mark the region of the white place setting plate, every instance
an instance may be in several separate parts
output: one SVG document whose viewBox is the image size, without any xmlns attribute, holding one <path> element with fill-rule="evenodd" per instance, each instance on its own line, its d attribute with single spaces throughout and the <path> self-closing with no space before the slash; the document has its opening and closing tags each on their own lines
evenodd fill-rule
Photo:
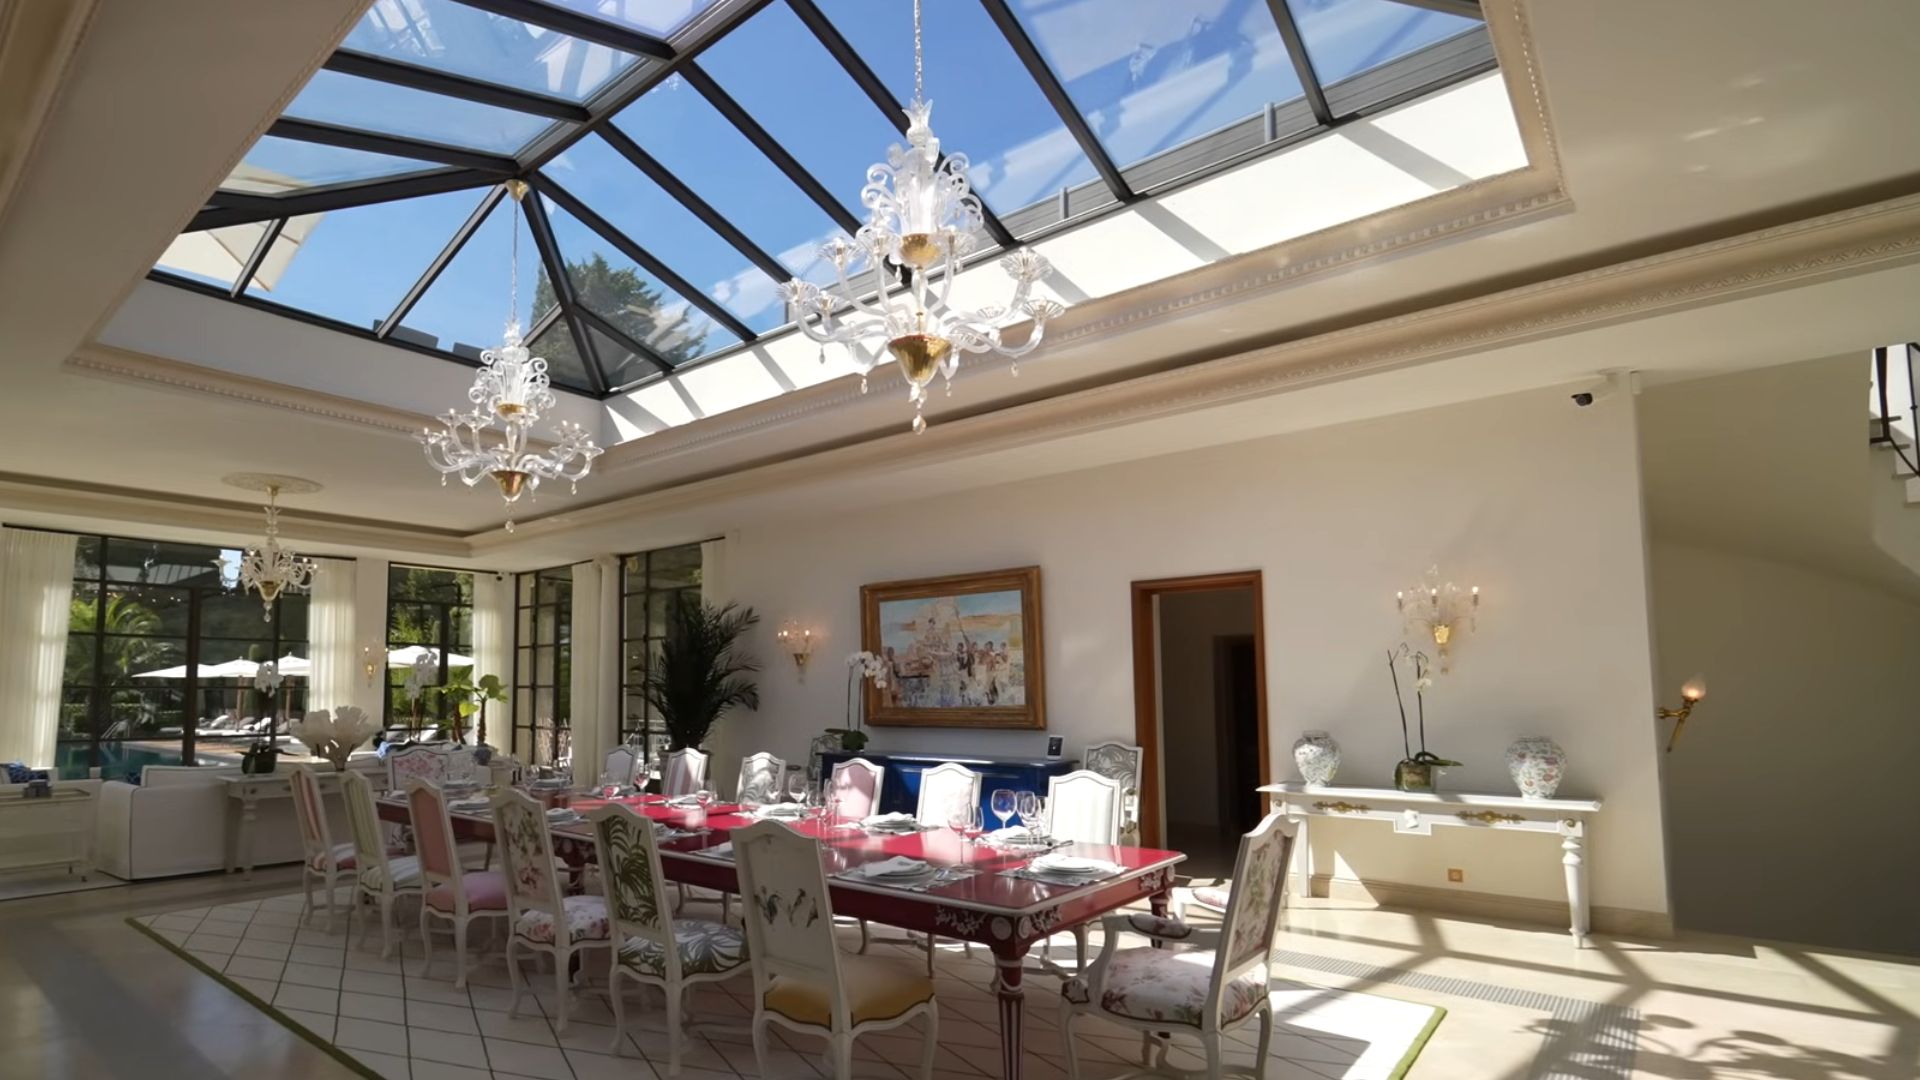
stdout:
<svg viewBox="0 0 1920 1080">
<path fill-rule="evenodd" d="M 860 822 L 861 826 L 870 831 L 893 832 L 897 833 L 918 832 L 919 824 L 916 818 L 910 814 L 896 812 L 887 814 L 869 816 Z"/>
<path fill-rule="evenodd" d="M 1029 868 L 1040 873 L 1063 878 L 1098 878 L 1118 873 L 1123 869 L 1110 861 L 1076 856 L 1055 852 L 1033 859 L 1029 864 Z"/>
<path fill-rule="evenodd" d="M 802 818 L 806 815 L 807 809 L 802 805 L 795 803 L 773 803 L 763 805 L 754 810 L 752 816 L 763 819 L 769 818 L 790 820 Z"/>
<path fill-rule="evenodd" d="M 908 858 L 903 856 L 896 856 L 889 859 L 857 867 L 851 873 L 869 880 L 887 882 L 912 882 L 929 876 L 937 872 L 937 868 L 922 860 Z"/>
</svg>

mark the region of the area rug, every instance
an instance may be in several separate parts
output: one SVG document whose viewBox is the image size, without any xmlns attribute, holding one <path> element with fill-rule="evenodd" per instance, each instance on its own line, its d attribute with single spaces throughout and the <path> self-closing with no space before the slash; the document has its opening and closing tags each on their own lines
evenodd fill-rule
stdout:
<svg viewBox="0 0 1920 1080">
<path fill-rule="evenodd" d="M 612 1018 L 601 981 L 573 992 L 565 1031 L 558 1028 L 554 975 L 523 959 L 530 989 L 518 1018 L 507 1015 L 513 991 L 497 943 L 476 945 L 467 990 L 452 989 L 452 953 L 444 935 L 437 935 L 430 977 L 413 917 L 402 918 L 409 930 L 390 959 L 382 959 L 377 928 L 362 947 L 359 921 L 350 939 L 342 918 L 328 931 L 318 915 L 301 924 L 302 898 L 297 895 L 134 917 L 128 922 L 362 1075 L 403 1080 L 633 1080 L 666 1074 L 668 1045 L 660 999 L 649 990 L 630 993 L 621 1056 L 613 1056 Z M 1276 1028 L 1266 1075 L 1273 1080 L 1400 1080 L 1445 1013 L 1422 1003 L 1284 982 L 1275 989 Z M 992 970 L 981 949 L 970 959 L 956 948 L 942 951 L 937 962 L 941 1080 L 981 1080 L 999 1075 L 997 1004 L 988 988 Z M 697 988 L 688 1005 L 698 1025 L 682 1045 L 683 1080 L 759 1080 L 747 1031 L 749 979 Z M 1027 1006 L 1026 1075 L 1032 1080 L 1060 1080 L 1066 1070 L 1051 981 L 1031 980 Z M 1138 1062 L 1139 1036 L 1109 1024 L 1083 1020 L 1075 1026 L 1084 1079 L 1112 1078 Z M 920 1042 L 916 1027 L 863 1038 L 857 1045 L 855 1075 L 863 1079 L 916 1076 Z M 820 1042 L 775 1030 L 770 1077 L 815 1080 L 825 1074 Z M 1243 1069 L 1254 1061 L 1257 1028 L 1234 1034 L 1227 1061 Z M 1195 1046 L 1179 1040 L 1168 1064 L 1181 1069 L 1204 1069 Z M 903 963 L 925 963 L 918 950 L 898 946 Z"/>
</svg>

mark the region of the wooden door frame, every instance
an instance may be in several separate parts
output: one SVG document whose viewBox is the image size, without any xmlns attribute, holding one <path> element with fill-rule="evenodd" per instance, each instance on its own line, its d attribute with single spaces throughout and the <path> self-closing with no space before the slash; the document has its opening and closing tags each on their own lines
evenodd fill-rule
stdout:
<svg viewBox="0 0 1920 1080">
<path fill-rule="evenodd" d="M 1135 581 L 1131 586 L 1134 687 L 1137 743 L 1143 754 L 1139 802 L 1139 824 L 1143 846 L 1161 846 L 1162 788 L 1160 746 L 1159 676 L 1155 646 L 1156 633 L 1155 598 L 1166 594 L 1251 589 L 1253 598 L 1253 630 L 1258 718 L 1258 775 L 1261 786 L 1271 782 L 1270 775 L 1266 670 L 1264 643 L 1263 571 L 1248 571 Z"/>
</svg>

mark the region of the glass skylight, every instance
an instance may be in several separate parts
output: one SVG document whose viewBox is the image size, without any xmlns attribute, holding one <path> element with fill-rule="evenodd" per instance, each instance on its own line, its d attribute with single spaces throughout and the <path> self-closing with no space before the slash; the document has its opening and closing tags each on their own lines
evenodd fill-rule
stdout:
<svg viewBox="0 0 1920 1080">
<path fill-rule="evenodd" d="M 153 268 L 156 279 L 407 348 L 470 362 L 499 343 L 507 317 L 513 190 L 527 184 L 519 235 L 519 324 L 559 387 L 605 395 L 755 343 L 773 346 L 789 324 L 776 288 L 790 276 L 830 285 L 834 275 L 818 248 L 858 227 L 867 168 L 903 139 L 901 109 L 913 95 L 911 4 L 904 0 L 377 0 Z M 926 92 L 943 150 L 968 155 L 974 186 L 988 212 L 980 249 L 1048 238 L 1287 143 L 1491 70 L 1494 56 L 1479 21 L 1404 0 L 934 0 L 925 4 Z M 1063 268 L 1086 283 L 1110 267 Z"/>
<path fill-rule="evenodd" d="M 581 101 L 637 62 L 639 57 L 517 20 L 478 10 L 450 0 L 377 0 L 342 44 L 350 51 L 571 101 Z"/>
</svg>

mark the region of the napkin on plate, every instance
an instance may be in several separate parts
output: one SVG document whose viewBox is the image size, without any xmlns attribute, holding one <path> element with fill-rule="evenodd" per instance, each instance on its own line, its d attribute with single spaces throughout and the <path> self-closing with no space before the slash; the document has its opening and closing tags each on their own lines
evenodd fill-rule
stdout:
<svg viewBox="0 0 1920 1080">
<path fill-rule="evenodd" d="M 667 805 L 671 807 L 680 808 L 693 807 L 699 804 L 696 796 L 689 795 L 672 798 L 668 801 Z"/>
<path fill-rule="evenodd" d="M 927 869 L 928 864 L 922 860 L 899 856 L 857 867 L 857 873 L 867 878 L 888 877 L 903 877 Z"/>
<path fill-rule="evenodd" d="M 806 815 L 806 807 L 796 803 L 772 803 L 763 805 L 755 810 L 755 816 L 765 818 L 799 818 Z"/>
<path fill-rule="evenodd" d="M 914 815 L 902 812 L 896 812 L 887 814 L 873 815 L 861 821 L 862 827 L 899 830 L 910 828 L 917 828 L 918 822 Z"/>
</svg>

